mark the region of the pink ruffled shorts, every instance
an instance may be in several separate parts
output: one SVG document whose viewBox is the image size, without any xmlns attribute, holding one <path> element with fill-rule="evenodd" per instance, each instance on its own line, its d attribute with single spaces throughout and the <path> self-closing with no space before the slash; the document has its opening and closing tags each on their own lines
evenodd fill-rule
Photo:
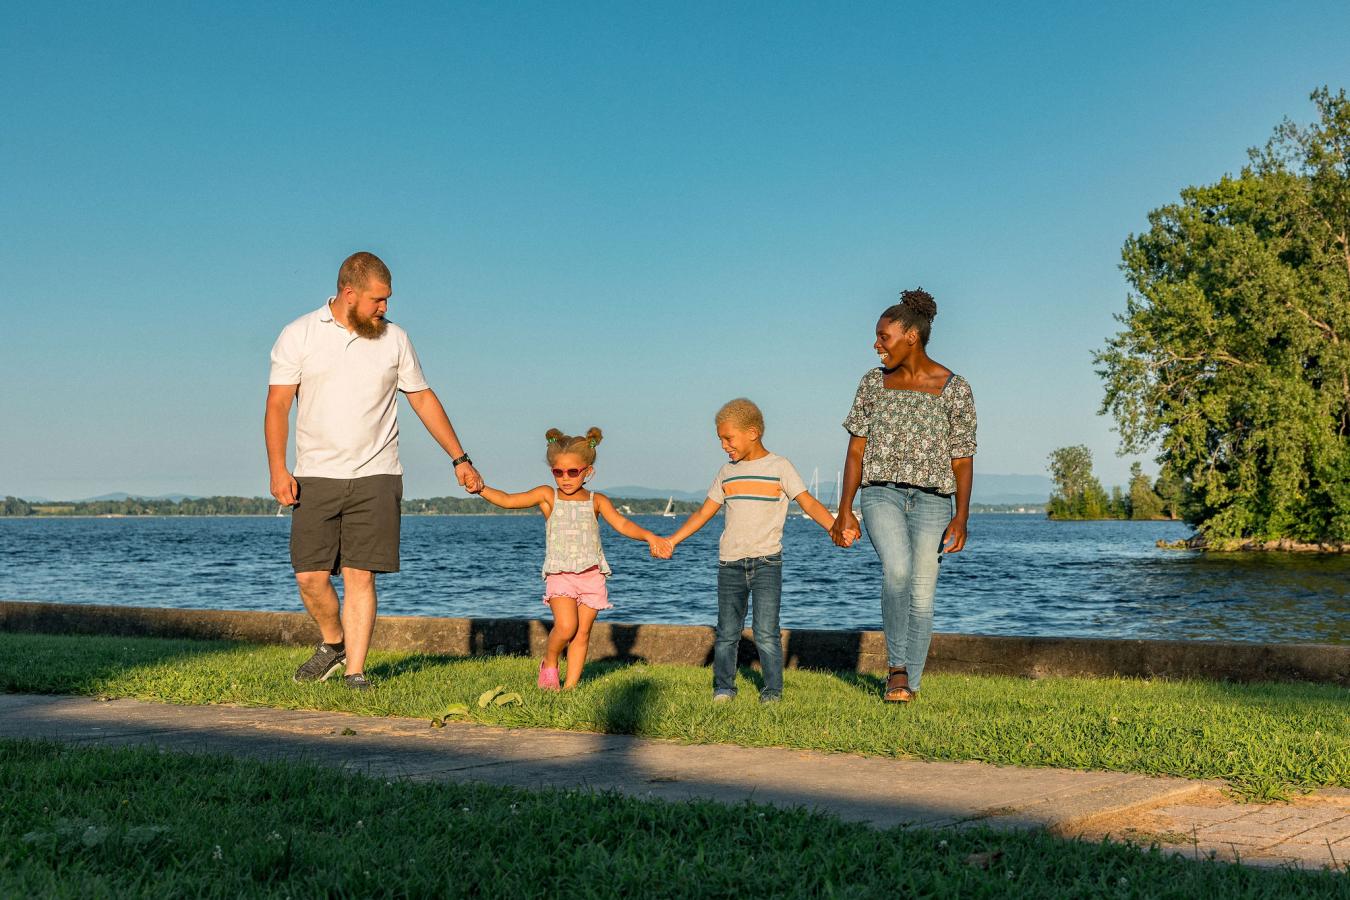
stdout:
<svg viewBox="0 0 1350 900">
<path fill-rule="evenodd" d="M 551 573 L 545 576 L 545 588 L 543 596 L 543 604 L 548 605 L 551 598 L 564 597 L 577 599 L 578 603 L 597 610 L 612 608 L 608 600 L 606 577 L 596 565 L 579 573 Z"/>
</svg>

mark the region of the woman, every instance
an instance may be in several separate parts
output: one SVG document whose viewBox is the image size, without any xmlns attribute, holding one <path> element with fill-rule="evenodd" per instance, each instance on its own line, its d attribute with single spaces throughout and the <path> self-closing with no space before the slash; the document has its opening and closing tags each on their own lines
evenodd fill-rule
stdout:
<svg viewBox="0 0 1350 900">
<path fill-rule="evenodd" d="M 874 346 L 882 365 L 863 376 L 844 426 L 851 434 L 846 455 L 842 494 L 832 536 L 840 545 L 860 535 L 859 523 L 852 510 L 853 498 L 862 486 L 861 507 L 868 535 L 883 565 L 882 614 L 889 665 L 884 697 L 888 702 L 909 702 L 918 692 L 931 637 L 935 586 L 942 554 L 959 552 L 965 546 L 976 442 L 976 415 L 970 384 L 927 356 L 926 347 L 937 305 L 931 295 L 920 288 L 901 293 L 901 303 L 884 310 L 876 326 Z"/>
</svg>

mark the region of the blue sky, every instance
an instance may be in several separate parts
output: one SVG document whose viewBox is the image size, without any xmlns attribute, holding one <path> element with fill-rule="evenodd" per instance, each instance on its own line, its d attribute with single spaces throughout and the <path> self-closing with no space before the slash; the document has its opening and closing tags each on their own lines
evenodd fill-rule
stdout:
<svg viewBox="0 0 1350 900">
<path fill-rule="evenodd" d="M 599 483 L 698 489 L 722 461 L 709 418 L 723 400 L 747 394 L 766 410 L 769 446 L 830 481 L 845 449 L 841 422 L 859 377 L 876 361 L 869 348 L 874 318 L 903 288 L 924 285 L 940 303 L 929 352 L 972 382 L 981 418 L 977 472 L 1041 473 L 1051 448 L 1085 442 L 1105 483 L 1125 480 L 1090 355 L 1114 330 L 1128 290 L 1117 267 L 1122 242 L 1183 187 L 1235 172 L 1285 115 L 1306 122 L 1314 86 L 1350 87 L 1350 7 L 1343 3 L 1029 4 L 480 4 L 87 4 L 11 5 L 0 40 L 0 256 L 6 279 L 6 327 L 0 359 L 0 493 L 76 498 L 110 491 L 266 494 L 261 423 L 269 347 L 283 324 L 324 302 L 342 257 L 359 248 L 379 252 L 395 273 L 391 316 L 410 331 L 428 375 L 489 482 L 508 488 L 539 483 L 544 430 L 604 427 Z M 408 496 L 448 493 L 448 467 L 406 406 L 401 415 Z"/>
</svg>

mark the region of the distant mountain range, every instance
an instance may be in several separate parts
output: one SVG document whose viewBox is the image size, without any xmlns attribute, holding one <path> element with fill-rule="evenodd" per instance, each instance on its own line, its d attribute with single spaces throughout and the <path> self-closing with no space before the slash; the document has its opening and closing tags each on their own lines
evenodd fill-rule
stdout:
<svg viewBox="0 0 1350 900">
<path fill-rule="evenodd" d="M 1053 483 L 1049 477 L 1043 475 L 997 474 L 976 472 L 972 500 L 977 503 L 992 504 L 1043 504 L 1047 502 L 1053 489 Z"/>
<path fill-rule="evenodd" d="M 608 496 L 635 499 L 656 499 L 673 497 L 675 500 L 700 501 L 706 497 L 706 491 L 691 492 L 672 489 L 661 489 L 630 485 L 608 487 L 600 485 L 596 488 Z"/>
<path fill-rule="evenodd" d="M 174 502 L 179 502 L 185 499 L 199 499 L 202 495 L 193 495 L 178 493 L 173 493 L 151 496 L 139 494 L 129 494 L 125 492 L 115 492 L 92 497 L 82 498 L 74 500 L 64 500 L 56 501 L 46 497 L 30 495 L 22 495 L 18 498 L 29 503 L 47 504 L 56 503 L 81 503 L 111 501 L 120 501 L 134 498 L 144 500 L 160 500 Z M 5 495 L 0 492 L 0 499 Z"/>
<path fill-rule="evenodd" d="M 996 474 L 976 472 L 973 502 L 985 504 L 1029 504 L 1046 503 L 1053 488 L 1051 479 L 1045 475 Z M 609 496 L 637 499 L 672 498 L 687 501 L 701 501 L 706 495 L 705 490 L 691 491 L 666 488 L 655 488 L 637 485 L 599 486 Z M 202 496 L 182 493 L 171 493 L 149 496 L 124 492 L 114 492 L 69 502 L 121 501 L 131 498 L 177 502 L 186 499 L 197 499 Z M 42 497 L 23 496 L 29 503 L 47 503 L 56 502 Z M 834 490 L 833 484 L 826 485 L 822 483 L 821 490 L 827 501 Z"/>
<path fill-rule="evenodd" d="M 125 492 L 114 492 L 80 500 L 75 502 L 119 501 L 128 499 L 157 500 L 175 502 L 179 502 L 185 499 L 197 499 L 202 495 L 192 495 L 180 493 L 172 493 L 150 496 L 139 494 L 129 494 Z"/>
<path fill-rule="evenodd" d="M 976 472 L 972 502 L 987 504 L 1044 504 L 1049 498 L 1053 486 L 1050 478 L 1042 475 L 1004 474 L 982 473 Z M 690 492 L 666 488 L 651 488 L 634 484 L 597 488 L 610 496 L 640 499 L 673 497 L 677 500 L 701 501 L 706 495 L 705 491 Z M 834 484 L 822 484 L 821 491 L 829 499 L 834 490 Z"/>
</svg>

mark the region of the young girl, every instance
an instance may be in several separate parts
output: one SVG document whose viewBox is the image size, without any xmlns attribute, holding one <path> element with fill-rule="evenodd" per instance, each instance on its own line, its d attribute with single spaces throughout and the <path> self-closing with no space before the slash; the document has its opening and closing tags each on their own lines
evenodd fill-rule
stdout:
<svg viewBox="0 0 1350 900">
<path fill-rule="evenodd" d="M 479 496 L 504 509 L 520 509 L 538 506 L 546 518 L 546 550 L 543 572 L 545 583 L 543 602 L 552 608 L 554 621 L 538 677 L 538 686 L 545 690 L 559 690 L 559 656 L 567 649 L 566 681 L 560 687 L 570 690 L 579 682 L 587 654 L 591 627 L 599 611 L 613 606 L 608 602 L 606 580 L 611 571 L 601 547 L 597 517 L 602 515 L 607 523 L 623 536 L 647 542 L 654 556 L 670 558 L 671 543 L 623 517 L 605 495 L 588 491 L 583 485 L 592 476 L 596 445 L 602 440 L 601 429 L 593 427 L 583 436 L 569 436 L 554 428 L 546 432 L 547 458 L 556 486 L 543 485 L 522 493 L 510 494 L 485 486 Z"/>
</svg>

